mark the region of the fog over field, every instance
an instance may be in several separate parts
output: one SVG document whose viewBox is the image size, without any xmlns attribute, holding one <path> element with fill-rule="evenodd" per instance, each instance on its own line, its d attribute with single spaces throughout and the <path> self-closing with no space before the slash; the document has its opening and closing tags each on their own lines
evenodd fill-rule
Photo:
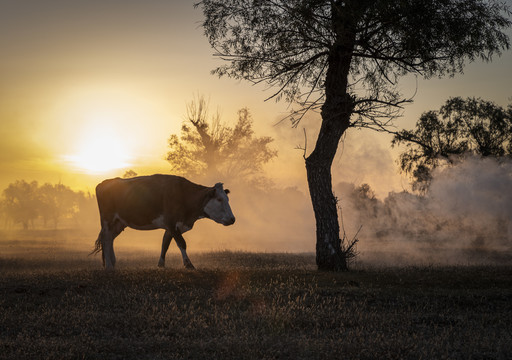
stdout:
<svg viewBox="0 0 512 360">
<path fill-rule="evenodd" d="M 334 191 L 339 201 L 345 233 L 348 240 L 356 236 L 359 240 L 357 247 L 360 254 L 360 260 L 378 263 L 422 264 L 429 263 L 456 264 L 506 262 L 511 260 L 512 238 L 512 194 L 509 190 L 512 179 L 512 164 L 508 162 L 499 163 L 494 160 L 471 157 L 453 167 L 436 170 L 430 192 L 424 198 L 408 192 L 390 192 L 385 198 L 373 195 L 371 183 L 368 189 L 360 184 L 339 183 L 334 186 Z M 213 243 L 226 244 L 225 247 L 253 251 L 275 251 L 308 252 L 314 249 L 314 219 L 307 195 L 294 189 L 273 190 L 263 196 L 244 191 L 241 195 L 235 190 L 232 196 L 232 205 L 239 218 L 234 228 L 214 230 L 214 224 L 204 224 L 207 232 L 220 238 Z M 198 240 L 204 242 L 205 237 L 197 231 Z M 237 239 L 232 244 L 224 233 L 233 235 L 228 238 Z"/>
<path fill-rule="evenodd" d="M 339 201 L 346 240 L 358 238 L 356 263 L 383 265 L 476 264 L 510 263 L 512 259 L 512 193 L 508 190 L 512 180 L 512 163 L 474 157 L 469 157 L 453 167 L 437 169 L 429 192 L 424 198 L 409 192 L 391 192 L 384 197 L 374 195 L 371 185 L 338 182 L 333 189 Z M 225 227 L 208 220 L 201 220 L 185 235 L 190 253 L 208 251 L 224 251 L 315 253 L 315 223 L 308 194 L 297 187 L 287 187 L 282 183 L 276 182 L 264 189 L 237 184 L 225 185 L 231 190 L 230 203 L 237 219 L 233 226 Z M 90 196 L 79 212 L 60 220 L 56 227 L 50 222 L 45 225 L 39 216 L 25 231 L 6 214 L 2 215 L 1 257 L 50 257 L 67 253 L 79 258 L 85 257 L 92 248 L 100 227 L 95 198 Z M 157 262 L 163 230 L 141 231 L 127 229 L 115 240 L 115 248 L 121 261 L 124 256 L 134 256 L 138 253 L 154 257 Z M 169 254 L 179 253 L 173 242 Z M 33 252 L 34 246 L 40 250 Z"/>
</svg>

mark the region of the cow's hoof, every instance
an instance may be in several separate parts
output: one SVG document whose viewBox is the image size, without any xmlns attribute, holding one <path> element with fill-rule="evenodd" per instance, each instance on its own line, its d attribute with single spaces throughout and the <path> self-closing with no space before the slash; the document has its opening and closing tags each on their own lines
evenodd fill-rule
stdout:
<svg viewBox="0 0 512 360">
<path fill-rule="evenodd" d="M 158 265 L 158 267 L 163 268 L 165 267 L 165 261 L 159 260 Z"/>
<path fill-rule="evenodd" d="M 185 268 L 191 270 L 195 270 L 195 268 L 191 262 L 189 261 L 188 261 L 184 263 Z"/>
</svg>

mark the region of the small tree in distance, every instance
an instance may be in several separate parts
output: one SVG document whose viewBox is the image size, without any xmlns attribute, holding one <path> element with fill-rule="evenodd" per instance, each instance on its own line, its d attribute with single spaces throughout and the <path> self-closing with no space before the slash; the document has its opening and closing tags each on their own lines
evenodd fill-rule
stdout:
<svg viewBox="0 0 512 360">
<path fill-rule="evenodd" d="M 401 170 L 411 176 L 413 189 L 422 193 L 426 193 L 432 179 L 432 170 L 443 164 L 452 164 L 462 158 L 466 154 L 474 154 L 486 157 L 490 156 L 496 158 L 512 156 L 512 104 L 505 109 L 491 102 L 480 99 L 455 97 L 447 100 L 439 111 L 429 111 L 422 114 L 414 130 L 403 130 L 395 134 L 392 145 L 405 145 L 405 151 L 399 156 L 399 163 Z"/>
<path fill-rule="evenodd" d="M 44 228 L 48 227 L 48 221 L 52 222 L 53 228 L 57 229 L 60 223 L 63 219 L 68 220 L 75 219 L 87 204 L 93 201 L 91 196 L 86 197 L 83 192 L 75 192 L 69 187 L 60 183 L 54 185 L 47 183 L 40 186 L 36 180 L 29 183 L 24 180 L 18 180 L 10 184 L 2 193 L 3 197 L 0 201 L 0 203 L 7 219 L 10 219 L 14 224 L 20 223 L 25 230 L 35 226 L 34 222 L 39 218 L 42 219 Z"/>
<path fill-rule="evenodd" d="M 61 219 L 68 216 L 72 216 L 79 211 L 77 204 L 79 195 L 70 188 L 60 183 L 54 185 L 46 183 L 37 189 L 37 192 L 39 196 L 40 206 L 39 211 L 44 223 L 45 228 L 47 226 L 48 220 L 52 220 L 54 228 L 57 228 L 60 220 Z"/>
<path fill-rule="evenodd" d="M 365 127 L 383 131 L 400 112 L 401 106 L 411 100 L 400 93 L 397 82 L 403 75 L 412 74 L 427 78 L 461 73 L 466 61 L 478 59 L 488 60 L 510 46 L 504 30 L 512 24 L 507 17 L 510 13 L 506 5 L 492 0 L 443 0 L 421 1 L 371 0 L 202 0 L 197 3 L 204 13 L 203 28 L 211 46 L 224 63 L 213 71 L 216 75 L 268 84 L 276 90 L 269 98 L 283 99 L 299 107 L 290 116 L 295 123 L 310 109 L 321 111 L 321 125 L 315 146 L 305 160 L 308 184 L 316 222 L 316 259 L 319 270 L 347 270 L 346 254 L 342 249 L 337 201 L 332 191 L 331 167 L 342 136 L 349 127 Z"/>
<path fill-rule="evenodd" d="M 27 230 L 29 227 L 39 215 L 39 210 L 41 206 L 41 202 L 38 190 L 39 185 L 36 180 L 29 183 L 23 180 L 18 180 L 14 183 L 11 183 L 7 188 L 3 190 L 3 202 L 5 211 L 8 217 L 12 219 L 16 223 L 22 223 L 23 229 Z"/>
<path fill-rule="evenodd" d="M 269 145 L 274 140 L 270 137 L 256 137 L 252 127 L 253 121 L 248 108 L 243 108 L 238 111 L 238 117 L 235 126 L 231 127 L 222 122 L 219 112 L 212 115 L 209 111 L 209 104 L 203 97 L 199 97 L 187 105 L 187 113 L 186 120 L 182 126 L 180 136 L 174 134 L 169 137 L 169 151 L 166 158 L 171 165 L 173 172 L 200 181 L 214 182 L 223 179 L 228 179 L 249 182 L 255 185 L 263 185 L 267 180 L 262 174 L 262 166 L 278 155 L 276 150 L 271 149 Z"/>
<path fill-rule="evenodd" d="M 126 173 L 123 174 L 123 178 L 129 178 L 136 177 L 138 175 L 134 170 L 130 169 L 124 172 Z"/>
</svg>

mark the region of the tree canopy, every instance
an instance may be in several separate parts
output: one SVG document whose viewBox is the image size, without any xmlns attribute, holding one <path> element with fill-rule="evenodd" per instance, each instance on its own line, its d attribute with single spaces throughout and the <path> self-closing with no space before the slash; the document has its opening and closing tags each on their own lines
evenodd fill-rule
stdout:
<svg viewBox="0 0 512 360">
<path fill-rule="evenodd" d="M 492 102 L 474 98 L 463 99 L 458 96 L 447 100 L 445 104 L 437 111 L 429 111 L 422 114 L 413 130 L 403 130 L 397 133 L 392 141 L 392 145 L 405 145 L 405 151 L 400 155 L 399 164 L 402 171 L 412 176 L 413 184 L 413 189 L 424 193 L 428 188 L 431 178 L 433 169 L 444 163 L 451 164 L 462 158 L 466 154 L 476 154 L 484 157 L 489 156 L 498 158 L 506 156 L 512 156 L 512 103 L 506 109 Z"/>
<path fill-rule="evenodd" d="M 262 166 L 278 155 L 269 145 L 274 140 L 268 136 L 257 137 L 254 132 L 252 116 L 247 108 L 240 109 L 237 114 L 237 120 L 233 128 L 222 121 L 219 113 L 211 114 L 209 110 L 208 102 L 201 96 L 187 105 L 187 120 L 183 123 L 180 136 L 174 134 L 169 137 L 169 151 L 166 158 L 171 165 L 175 173 L 195 179 L 210 181 L 218 181 L 222 179 L 241 180 L 255 184 L 263 183 Z"/>
<path fill-rule="evenodd" d="M 275 90 L 269 98 L 284 99 L 299 106 L 292 120 L 298 121 L 306 110 L 322 108 L 330 87 L 327 78 L 328 71 L 332 70 L 332 55 L 347 52 L 346 77 L 336 79 L 352 98 L 352 111 L 351 126 L 363 126 L 378 129 L 398 113 L 401 104 L 411 101 L 409 97 L 402 96 L 397 86 L 400 76 L 415 74 L 425 77 L 452 75 L 462 71 L 465 62 L 480 59 L 487 61 L 509 47 L 509 39 L 502 30 L 510 26 L 509 11 L 505 5 L 496 1 L 472 0 L 436 0 L 428 1 L 362 0 L 343 1 L 329 0 L 204 0 L 195 4 L 203 9 L 205 19 L 203 26 L 207 37 L 217 56 L 226 62 L 211 72 L 218 75 L 247 80 L 253 83 L 268 83 Z"/>
<path fill-rule="evenodd" d="M 60 221 L 66 218 L 70 219 L 75 217 L 83 208 L 87 207 L 91 197 L 87 197 L 83 192 L 76 192 L 67 186 L 60 184 L 52 184 L 46 183 L 40 186 L 37 181 L 27 182 L 24 180 L 19 180 L 10 184 L 2 193 L 3 197 L 0 201 L 1 210 L 6 217 L 6 220 L 10 220 L 14 223 L 20 223 L 25 230 L 34 225 L 34 221 L 40 217 L 43 221 L 44 227 L 48 227 L 48 221 L 52 221 L 54 229 L 58 227 Z"/>
</svg>

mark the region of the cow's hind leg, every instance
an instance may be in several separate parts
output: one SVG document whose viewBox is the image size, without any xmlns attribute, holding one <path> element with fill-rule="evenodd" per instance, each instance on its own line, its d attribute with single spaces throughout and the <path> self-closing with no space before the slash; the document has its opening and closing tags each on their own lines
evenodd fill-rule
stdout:
<svg viewBox="0 0 512 360">
<path fill-rule="evenodd" d="M 102 245 L 102 253 L 103 263 L 106 270 L 113 270 L 115 263 L 115 255 L 113 249 L 113 238 L 112 223 L 104 221 L 102 225 L 102 233 L 101 237 Z"/>
<path fill-rule="evenodd" d="M 182 254 L 183 262 L 185 268 L 190 269 L 195 269 L 195 268 L 188 257 L 187 253 L 186 252 L 186 244 L 185 240 L 179 231 L 175 231 L 177 232 L 173 235 L 179 248 Z"/>
<path fill-rule="evenodd" d="M 162 245 L 161 254 L 158 264 L 159 267 L 165 267 L 165 261 L 166 253 L 168 249 L 173 237 L 171 233 L 167 230 L 166 230 L 163 237 L 162 241 Z"/>
<path fill-rule="evenodd" d="M 104 268 L 105 266 L 105 259 L 103 247 L 104 239 L 106 232 L 106 227 L 102 225 L 101 230 L 95 243 L 95 247 L 91 253 L 90 255 L 95 254 L 101 251 L 102 257 L 102 261 Z"/>
<path fill-rule="evenodd" d="M 103 240 L 103 257 L 105 268 L 112 271 L 116 263 L 116 259 L 115 254 L 113 247 L 113 242 L 116 237 L 125 229 L 125 226 L 118 221 L 115 221 L 109 224 L 106 224 L 105 228 L 106 230 L 102 240 Z"/>
</svg>

